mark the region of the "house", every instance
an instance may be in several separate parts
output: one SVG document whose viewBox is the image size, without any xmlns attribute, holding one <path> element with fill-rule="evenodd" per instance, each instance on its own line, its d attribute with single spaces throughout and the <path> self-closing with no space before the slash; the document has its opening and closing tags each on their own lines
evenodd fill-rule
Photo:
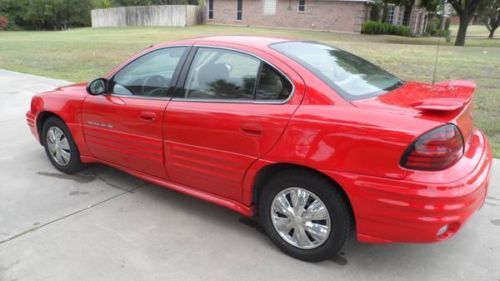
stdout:
<svg viewBox="0 0 500 281">
<path fill-rule="evenodd" d="M 266 26 L 283 27 L 305 29 L 312 29 L 336 31 L 351 32 L 360 33 L 362 23 L 368 19 L 370 7 L 372 0 L 206 0 L 206 7 L 207 23 L 224 24 Z"/>
</svg>

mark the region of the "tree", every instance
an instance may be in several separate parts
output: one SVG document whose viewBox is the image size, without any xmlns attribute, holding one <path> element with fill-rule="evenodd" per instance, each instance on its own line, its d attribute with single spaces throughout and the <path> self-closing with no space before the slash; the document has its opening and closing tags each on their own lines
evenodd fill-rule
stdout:
<svg viewBox="0 0 500 281">
<path fill-rule="evenodd" d="M 29 29 L 50 29 L 51 27 L 54 29 L 53 23 L 55 22 L 55 16 L 52 9 L 53 3 L 43 0 L 29 0 L 26 11 L 24 15 L 24 20 L 28 23 L 24 26 Z"/>
<path fill-rule="evenodd" d="M 431 12 L 437 12 L 438 10 L 439 7 L 440 9 L 442 5 L 442 1 L 440 0 L 422 0 L 420 6 L 426 9 L 426 11 Z"/>
<path fill-rule="evenodd" d="M 492 39 L 496 30 L 500 25 L 500 0 L 485 0 L 479 5 L 478 10 L 479 15 L 481 20 L 488 30 L 489 32 L 489 38 Z"/>
<path fill-rule="evenodd" d="M 0 13 L 7 16 L 8 17 L 11 24 L 20 26 L 24 26 L 26 23 L 24 17 L 25 14 L 27 9 L 28 4 L 28 0 L 0 0 Z"/>
<path fill-rule="evenodd" d="M 465 46 L 465 39 L 468 27 L 472 18 L 474 15 L 479 5 L 483 1 L 492 1 L 490 0 L 447 0 L 452 5 L 456 12 L 459 18 L 459 27 L 455 43 L 455 46 Z"/>
<path fill-rule="evenodd" d="M 111 0 L 91 0 L 91 4 L 93 9 L 100 8 L 108 8 L 112 7 L 112 3 Z"/>
<path fill-rule="evenodd" d="M 114 6 L 132 6 L 153 5 L 176 4 L 198 4 L 198 0 L 0 0 L 0 16 L 7 18 L 10 26 L 15 25 L 25 29 L 65 29 L 72 27 L 86 26 L 90 25 L 90 12 L 92 8 L 108 8 Z M 6 22 L 4 18 L 2 22 Z"/>
<path fill-rule="evenodd" d="M 371 7 L 369 16 L 369 20 L 372 21 L 379 21 L 380 19 L 380 8 L 381 4 L 377 2 L 375 2 Z"/>
<path fill-rule="evenodd" d="M 16 25 L 25 29 L 66 29 L 72 26 L 85 26 L 90 25 L 90 11 L 94 3 L 98 1 L 105 2 L 110 0 L 0 0 L 0 14 L 4 14 Z"/>
</svg>

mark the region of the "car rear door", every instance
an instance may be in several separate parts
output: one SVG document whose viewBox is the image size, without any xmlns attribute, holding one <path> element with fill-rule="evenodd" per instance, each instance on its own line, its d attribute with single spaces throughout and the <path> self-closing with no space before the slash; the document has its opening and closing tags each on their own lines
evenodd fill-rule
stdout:
<svg viewBox="0 0 500 281">
<path fill-rule="evenodd" d="M 164 126 L 166 164 L 170 179 L 174 182 L 209 193 L 240 201 L 242 194 L 242 183 L 245 172 L 252 163 L 271 149 L 283 132 L 291 116 L 301 101 L 303 86 L 300 82 L 298 88 L 281 70 L 253 55 L 219 47 L 199 47 L 192 50 L 185 67 L 182 72 L 178 88 L 166 111 L 164 118 Z M 294 72 L 281 62 L 276 62 L 289 73 Z"/>
<path fill-rule="evenodd" d="M 164 165 L 163 142 L 163 130 L 164 112 L 171 98 L 171 90 L 176 81 L 188 48 L 184 47 L 172 47 L 152 51 L 142 56 L 129 63 L 116 73 L 110 81 L 111 93 L 98 96 L 88 96 L 84 103 L 82 120 L 85 138 L 88 147 L 93 156 L 100 160 L 154 176 L 164 178 L 168 178 Z"/>
</svg>

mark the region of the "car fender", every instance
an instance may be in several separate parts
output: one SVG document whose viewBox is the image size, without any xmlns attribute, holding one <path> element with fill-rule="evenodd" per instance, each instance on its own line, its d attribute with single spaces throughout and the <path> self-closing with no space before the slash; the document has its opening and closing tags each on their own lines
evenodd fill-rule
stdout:
<svg viewBox="0 0 500 281">
<path fill-rule="evenodd" d="M 55 115 L 63 121 L 69 129 L 75 142 L 77 145 L 81 155 L 88 155 L 88 151 L 86 145 L 83 135 L 81 116 L 82 107 L 85 96 L 85 84 L 83 83 L 55 89 L 56 90 L 35 95 L 32 99 L 31 106 L 31 113 L 33 114 L 37 128 L 38 138 L 42 144 L 41 136 L 41 132 L 44 120 L 51 115 Z"/>
</svg>

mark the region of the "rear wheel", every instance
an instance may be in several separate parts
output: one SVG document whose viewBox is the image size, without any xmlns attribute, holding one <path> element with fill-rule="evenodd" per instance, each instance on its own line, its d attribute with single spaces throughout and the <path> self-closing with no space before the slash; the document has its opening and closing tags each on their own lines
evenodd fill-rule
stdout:
<svg viewBox="0 0 500 281">
<path fill-rule="evenodd" d="M 261 193 L 259 204 L 259 214 L 262 225 L 270 238 L 282 251 L 291 256 L 302 260 L 315 262 L 327 259 L 335 255 L 341 250 L 350 231 L 352 224 L 347 203 L 336 187 L 323 177 L 311 172 L 300 170 L 280 172 L 268 182 Z"/>
<path fill-rule="evenodd" d="M 79 152 L 69 130 L 63 121 L 56 117 L 50 117 L 43 123 L 42 134 L 42 139 L 47 156 L 55 168 L 65 173 L 73 173 L 81 169 L 83 165 L 80 161 L 80 157 Z"/>
</svg>

